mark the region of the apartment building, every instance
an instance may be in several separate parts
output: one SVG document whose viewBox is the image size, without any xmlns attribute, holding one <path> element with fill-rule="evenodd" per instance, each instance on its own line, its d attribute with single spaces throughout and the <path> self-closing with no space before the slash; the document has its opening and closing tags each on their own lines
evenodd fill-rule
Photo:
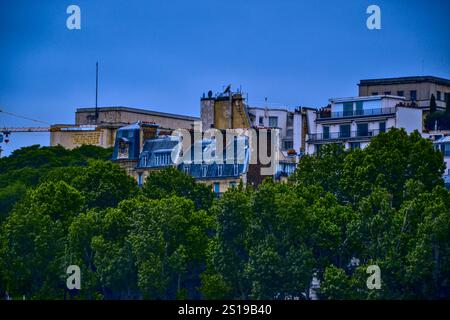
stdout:
<svg viewBox="0 0 450 320">
<path fill-rule="evenodd" d="M 204 94 L 200 101 L 202 125 L 204 131 L 210 128 L 223 129 L 253 128 L 258 129 L 278 129 L 280 134 L 280 150 L 281 154 L 286 160 L 291 159 L 293 154 L 300 156 L 304 151 L 304 144 L 307 131 L 303 129 L 304 123 L 302 123 L 302 108 L 298 108 L 292 111 L 285 107 L 275 108 L 251 106 L 247 104 L 241 91 L 233 92 L 229 87 L 222 93 L 213 94 L 210 90 L 207 95 Z"/>
<path fill-rule="evenodd" d="M 154 111 L 120 106 L 112 107 L 86 108 L 77 108 L 75 115 L 75 124 L 56 124 L 51 126 L 50 131 L 50 145 L 55 146 L 60 145 L 68 149 L 72 149 L 84 145 L 91 145 L 100 146 L 106 148 L 113 147 L 115 143 L 117 130 L 122 127 L 139 122 L 157 124 L 161 127 L 173 130 L 178 128 L 191 129 L 195 121 L 199 121 L 199 118 L 175 114 Z"/>
<path fill-rule="evenodd" d="M 220 130 L 221 135 L 196 139 L 197 132 L 189 130 L 190 138 L 173 135 L 171 130 L 161 128 L 156 124 L 139 122 L 118 129 L 112 159 L 127 171 L 129 175 L 135 178 L 139 185 L 143 184 L 151 171 L 159 170 L 169 167 L 174 167 L 192 176 L 196 181 L 211 185 L 217 194 L 221 194 L 230 188 L 239 184 L 257 186 L 269 175 L 276 180 L 283 180 L 295 170 L 295 162 L 276 159 L 274 163 L 264 163 L 260 160 L 258 150 L 264 146 L 269 152 L 268 156 L 272 156 L 271 145 L 276 137 L 272 138 L 272 130 L 243 130 L 239 129 L 230 131 Z M 260 139 L 260 134 L 264 134 L 267 139 Z M 263 173 L 263 169 L 270 169 L 267 173 Z M 183 144 L 189 140 L 187 148 Z M 253 150 L 255 158 L 251 160 Z M 219 139 L 223 139 L 219 144 Z"/>
<path fill-rule="evenodd" d="M 336 98 L 330 99 L 330 106 L 316 111 L 310 110 L 307 115 L 311 127 L 306 142 L 307 154 L 316 154 L 322 145 L 330 143 L 337 143 L 341 144 L 346 148 L 354 149 L 366 147 L 372 137 L 386 131 L 391 127 L 404 128 L 407 132 L 411 132 L 415 130 L 422 132 L 422 110 L 412 107 L 408 107 L 404 104 L 406 99 L 404 97 L 385 95 L 344 98 Z"/>
<path fill-rule="evenodd" d="M 359 84 L 359 96 L 365 96 L 392 95 L 405 97 L 405 104 L 413 104 L 422 109 L 428 111 L 431 95 L 434 95 L 438 109 L 445 109 L 446 99 L 450 99 L 450 80 L 448 79 L 431 76 L 414 76 L 412 77 L 401 77 L 393 78 L 373 79 L 361 80 Z"/>
</svg>

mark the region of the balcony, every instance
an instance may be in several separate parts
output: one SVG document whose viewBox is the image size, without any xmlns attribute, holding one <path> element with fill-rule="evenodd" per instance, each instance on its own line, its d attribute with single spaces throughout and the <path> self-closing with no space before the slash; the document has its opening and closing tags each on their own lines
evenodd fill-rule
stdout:
<svg viewBox="0 0 450 320">
<path fill-rule="evenodd" d="M 341 140 L 360 139 L 368 139 L 379 134 L 380 130 L 370 130 L 366 131 L 356 131 L 344 132 L 346 131 L 340 132 L 334 132 L 315 134 L 308 134 L 308 142 L 323 141 Z"/>
<path fill-rule="evenodd" d="M 355 110 L 339 112 L 331 112 L 317 111 L 317 120 L 332 119 L 346 118 L 357 117 L 364 117 L 377 116 L 384 115 L 395 114 L 397 108 L 393 107 L 388 108 L 367 109 L 359 110 Z"/>
</svg>

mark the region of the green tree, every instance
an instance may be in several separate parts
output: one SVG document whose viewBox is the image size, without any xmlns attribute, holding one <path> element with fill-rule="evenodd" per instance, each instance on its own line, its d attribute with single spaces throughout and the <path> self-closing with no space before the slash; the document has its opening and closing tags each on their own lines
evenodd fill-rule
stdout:
<svg viewBox="0 0 450 320">
<path fill-rule="evenodd" d="M 61 277 L 66 271 L 63 262 L 66 234 L 68 226 L 83 206 L 84 200 L 78 191 L 63 182 L 43 184 L 28 194 L 22 203 L 15 207 L 12 213 L 1 226 L 0 237 L 0 252 L 2 288 L 13 296 L 20 296 L 24 295 L 29 298 L 62 298 L 63 284 Z"/>
<path fill-rule="evenodd" d="M 138 285 L 144 297 L 149 298 L 172 299 L 177 298 L 196 297 L 196 288 L 199 284 L 200 274 L 203 269 L 209 242 L 208 231 L 212 226 L 211 217 L 204 211 L 195 211 L 193 202 L 188 199 L 173 196 L 159 200 L 147 200 L 143 198 L 131 200 L 126 203 L 127 210 L 132 218 L 132 226 L 128 239 L 131 244 L 133 254 L 136 259 Z"/>
<path fill-rule="evenodd" d="M 173 196 L 185 197 L 193 201 L 197 209 L 208 209 L 212 204 L 214 197 L 211 187 L 204 184 L 195 182 L 193 177 L 173 167 L 170 167 L 162 170 L 150 172 L 142 188 L 144 194 L 151 199 L 161 199 Z"/>
<path fill-rule="evenodd" d="M 437 107 L 436 100 L 434 94 L 432 94 L 430 100 L 430 114 L 432 114 L 436 112 L 437 111 Z"/>
<path fill-rule="evenodd" d="M 222 198 L 215 204 L 212 210 L 216 218 L 217 226 L 216 236 L 213 243 L 211 244 L 209 262 L 205 275 L 203 277 L 204 282 L 202 291 L 213 288 L 221 289 L 224 287 L 229 289 L 227 298 L 234 298 L 243 299 L 248 298 L 250 291 L 250 284 L 244 273 L 247 261 L 249 256 L 248 231 L 251 217 L 250 196 L 250 192 L 243 192 L 235 187 L 224 193 Z M 221 292 L 214 292 L 208 291 L 209 297 L 220 296 Z"/>
<path fill-rule="evenodd" d="M 82 193 L 86 200 L 87 206 L 91 208 L 102 208 L 115 207 L 121 201 L 129 198 L 133 196 L 139 191 L 135 180 L 127 175 L 126 172 L 117 165 L 106 161 L 94 160 L 96 161 L 90 161 L 86 167 L 80 168 L 78 175 L 71 180 L 69 183 Z"/>
</svg>

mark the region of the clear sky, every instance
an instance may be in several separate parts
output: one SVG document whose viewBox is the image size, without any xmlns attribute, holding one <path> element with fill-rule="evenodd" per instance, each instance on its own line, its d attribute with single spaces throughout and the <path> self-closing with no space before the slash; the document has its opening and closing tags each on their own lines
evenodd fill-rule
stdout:
<svg viewBox="0 0 450 320">
<path fill-rule="evenodd" d="M 209 90 L 217 92 L 230 83 L 248 93 L 250 105 L 262 105 L 266 96 L 271 106 L 325 106 L 329 98 L 357 95 L 357 84 L 360 79 L 398 76 L 429 75 L 450 78 L 450 1 L 446 0 L 307 0 L 141 0 L 53 0 L 0 0 L 0 109 L 51 123 L 74 123 L 74 110 L 81 106 L 93 106 L 95 102 L 95 61 L 100 63 L 99 106 L 121 105 L 198 116 L 200 95 Z M 14 134 L 8 146 L 2 145 L 6 155 L 15 148 L 35 143 L 49 145 L 49 134 Z M 381 30 L 369 30 L 366 26 L 366 9 L 371 3 L 381 7 Z M 67 6 L 77 4 L 81 10 L 81 30 L 67 30 Z M 14 118 L 0 113 L 0 126 L 34 126 L 39 124 Z"/>
</svg>

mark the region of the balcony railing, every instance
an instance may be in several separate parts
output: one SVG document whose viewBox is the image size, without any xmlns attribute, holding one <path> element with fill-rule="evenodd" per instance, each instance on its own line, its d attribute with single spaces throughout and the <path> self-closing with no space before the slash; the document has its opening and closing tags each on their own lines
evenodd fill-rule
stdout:
<svg viewBox="0 0 450 320">
<path fill-rule="evenodd" d="M 342 118 L 353 117 L 374 116 L 391 114 L 395 114 L 396 109 L 395 107 L 391 107 L 389 108 L 366 109 L 360 110 L 355 110 L 339 112 L 330 112 L 318 111 L 317 114 L 317 119 L 329 119 Z"/>
<path fill-rule="evenodd" d="M 308 137 L 308 141 L 310 142 L 314 141 L 333 140 L 340 140 L 364 138 L 370 138 L 379 134 L 380 130 L 369 130 L 367 131 L 352 131 L 334 132 L 315 134 L 309 134 Z"/>
</svg>

